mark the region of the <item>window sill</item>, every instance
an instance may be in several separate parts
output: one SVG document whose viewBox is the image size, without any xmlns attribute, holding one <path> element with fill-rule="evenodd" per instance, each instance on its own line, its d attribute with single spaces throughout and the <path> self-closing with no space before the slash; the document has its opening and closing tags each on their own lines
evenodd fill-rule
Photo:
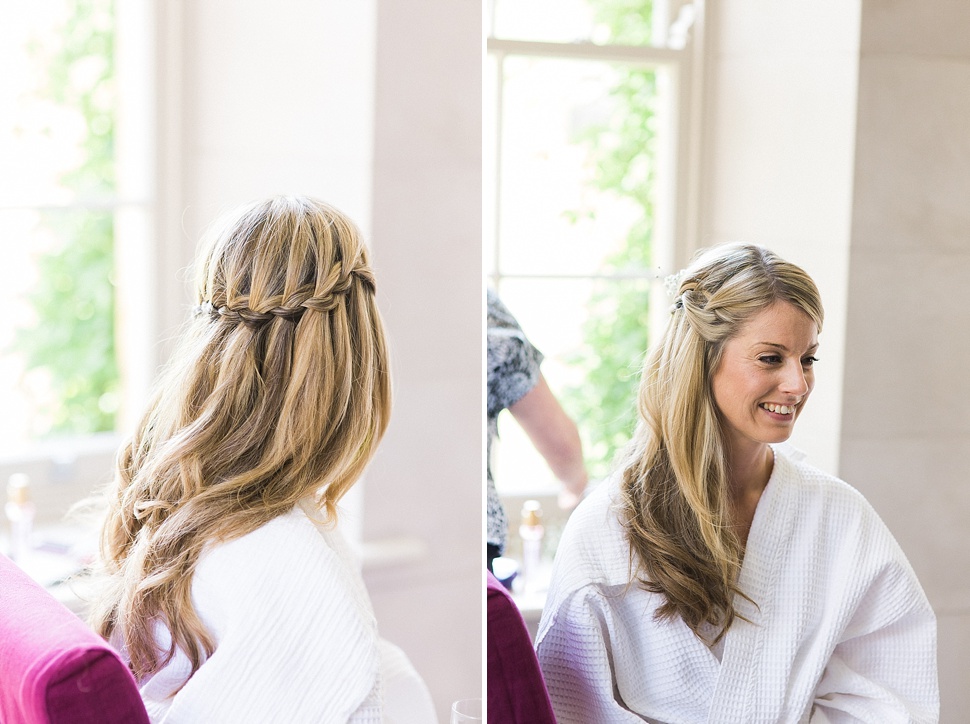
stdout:
<svg viewBox="0 0 970 724">
<path fill-rule="evenodd" d="M 364 542 L 360 547 L 360 555 L 363 571 L 369 571 L 392 567 L 399 567 L 419 564 L 430 559 L 430 548 L 426 541 L 412 536 L 402 536 L 384 538 Z"/>
</svg>

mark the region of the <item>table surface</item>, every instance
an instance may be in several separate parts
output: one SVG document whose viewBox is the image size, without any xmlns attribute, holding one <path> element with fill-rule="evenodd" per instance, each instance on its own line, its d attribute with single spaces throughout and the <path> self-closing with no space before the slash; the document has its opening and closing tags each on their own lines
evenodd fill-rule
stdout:
<svg viewBox="0 0 970 724">
<path fill-rule="evenodd" d="M 85 604 L 72 584 L 71 578 L 82 572 L 93 560 L 97 545 L 97 532 L 78 523 L 57 523 L 38 526 L 31 535 L 29 550 L 15 561 L 28 575 L 43 586 L 58 600 L 76 613 L 81 614 Z M 0 548 L 5 554 L 9 554 L 9 533 L 5 528 L 0 536 Z"/>
</svg>

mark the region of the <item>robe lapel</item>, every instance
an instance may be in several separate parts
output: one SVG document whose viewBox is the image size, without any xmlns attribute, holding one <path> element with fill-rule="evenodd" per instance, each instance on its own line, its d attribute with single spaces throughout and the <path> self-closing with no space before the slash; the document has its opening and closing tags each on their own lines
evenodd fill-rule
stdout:
<svg viewBox="0 0 970 724">
<path fill-rule="evenodd" d="M 777 604 L 780 592 L 775 584 L 780 568 L 784 563 L 793 529 L 793 494 L 787 485 L 789 461 L 782 455 L 776 454 L 772 474 L 758 504 L 749 534 L 745 557 L 739 577 L 739 586 L 754 602 L 738 596 L 735 602 L 736 611 L 748 620 L 737 619 L 725 636 L 725 645 L 719 674 L 707 720 L 711 724 L 733 724 L 763 720 L 763 697 L 761 693 L 765 671 L 763 660 L 767 625 Z"/>
</svg>

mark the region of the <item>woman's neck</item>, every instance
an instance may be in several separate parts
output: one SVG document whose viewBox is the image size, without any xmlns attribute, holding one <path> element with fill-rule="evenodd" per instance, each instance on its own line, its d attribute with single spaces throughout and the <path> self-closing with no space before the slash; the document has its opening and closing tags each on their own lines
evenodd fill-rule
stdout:
<svg viewBox="0 0 970 724">
<path fill-rule="evenodd" d="M 734 527 L 742 546 L 746 545 L 748 535 L 758 503 L 771 475 L 774 462 L 774 453 L 767 444 L 729 447 L 728 454 L 728 491 L 731 507 L 734 512 Z"/>
<path fill-rule="evenodd" d="M 727 469 L 730 494 L 734 496 L 744 496 L 751 493 L 763 491 L 770 477 L 773 466 L 774 456 L 770 447 L 767 443 L 747 444 L 734 444 L 729 441 L 727 447 Z"/>
</svg>

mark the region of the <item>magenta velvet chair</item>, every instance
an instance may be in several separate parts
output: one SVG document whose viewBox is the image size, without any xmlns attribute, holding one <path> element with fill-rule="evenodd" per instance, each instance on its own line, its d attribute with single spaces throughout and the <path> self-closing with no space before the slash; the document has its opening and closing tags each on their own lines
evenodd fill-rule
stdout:
<svg viewBox="0 0 970 724">
<path fill-rule="evenodd" d="M 148 724 L 149 720 L 133 676 L 114 650 L 88 628 L 81 620 L 34 581 L 5 556 L 0 555 L 0 723 L 10 724 Z"/>
<path fill-rule="evenodd" d="M 506 589 L 491 573 L 487 572 L 487 700 L 488 722 L 496 724 L 556 724 L 555 718 L 537 659 L 522 615 Z"/>
</svg>

